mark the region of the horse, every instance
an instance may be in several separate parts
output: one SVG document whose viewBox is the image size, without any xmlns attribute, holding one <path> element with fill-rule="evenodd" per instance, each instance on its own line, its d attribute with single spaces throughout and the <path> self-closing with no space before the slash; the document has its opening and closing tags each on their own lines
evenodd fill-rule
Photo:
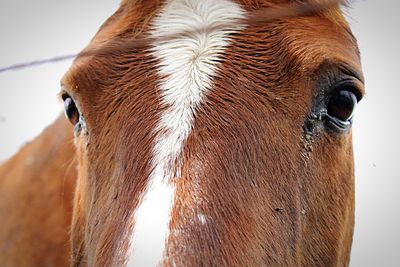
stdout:
<svg viewBox="0 0 400 267">
<path fill-rule="evenodd" d="M 78 169 L 70 174 L 67 192 L 64 196 L 66 204 L 73 197 L 73 203 L 62 212 L 53 205 L 44 208 L 59 212 L 53 216 L 60 220 L 61 241 L 70 238 L 70 262 L 72 266 L 343 266 L 349 265 L 354 221 L 354 167 L 351 129 L 355 108 L 364 95 L 364 82 L 357 43 L 337 1 L 307 0 L 171 0 L 167 1 L 123 0 L 119 8 L 102 26 L 90 43 L 76 59 L 61 81 L 61 98 L 64 103 L 65 114 L 73 128 L 74 146 L 63 154 L 59 144 L 71 144 L 70 129 L 61 118 L 32 144 L 46 143 L 47 151 L 28 150 L 33 154 L 47 155 L 55 161 L 45 163 L 63 167 L 56 170 L 57 178 L 61 177 L 67 166 L 61 162 L 71 162 Z M 9 164 L 11 169 L 42 173 L 48 170 Z M 41 183 L 43 188 L 27 188 L 46 200 L 46 194 L 39 193 L 51 185 Z M 10 161 L 26 161 L 28 156 L 23 151 Z M 17 175 L 3 170 L 1 181 Z M 59 222 L 44 221 L 47 230 Z M 39 251 L 57 256 L 57 250 Z M 3 231 L 15 229 L 11 221 Z M 56 138 L 49 146 L 47 138 Z M 34 166 L 46 166 L 42 161 Z"/>
<path fill-rule="evenodd" d="M 74 159 L 75 149 L 71 135 L 72 128 L 69 123 L 64 117 L 60 117 L 39 136 L 33 141 L 25 145 L 19 152 L 0 167 L 0 265 L 5 266 L 53 266 L 66 267 L 70 265 L 70 236 L 69 236 L 73 205 L 73 194 L 77 177 L 76 166 Z"/>
</svg>

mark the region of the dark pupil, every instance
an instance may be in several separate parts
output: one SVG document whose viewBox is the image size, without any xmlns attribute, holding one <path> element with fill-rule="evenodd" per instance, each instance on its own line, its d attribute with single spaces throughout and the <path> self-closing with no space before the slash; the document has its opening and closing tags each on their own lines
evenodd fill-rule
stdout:
<svg viewBox="0 0 400 267">
<path fill-rule="evenodd" d="M 346 90 L 342 90 L 337 92 L 333 95 L 329 101 L 328 106 L 328 113 L 329 115 L 338 119 L 345 122 L 351 119 L 353 115 L 355 107 L 357 103 L 357 99 L 355 95 L 351 92 Z"/>
<path fill-rule="evenodd" d="M 78 123 L 79 119 L 79 114 L 75 104 L 71 97 L 67 97 L 64 101 L 65 113 L 70 122 L 74 125 Z"/>
</svg>

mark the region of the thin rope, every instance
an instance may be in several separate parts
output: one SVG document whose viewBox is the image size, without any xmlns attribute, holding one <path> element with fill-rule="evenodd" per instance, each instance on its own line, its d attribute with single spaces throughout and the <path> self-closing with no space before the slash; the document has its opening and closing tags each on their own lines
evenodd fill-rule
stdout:
<svg viewBox="0 0 400 267">
<path fill-rule="evenodd" d="M 341 4 L 345 4 L 346 0 L 325 0 L 317 3 L 292 3 L 281 6 L 277 6 L 253 11 L 249 17 L 244 21 L 249 24 L 254 23 L 265 23 L 280 19 L 303 16 L 310 16 L 321 13 Z M 0 73 L 34 67 L 46 64 L 75 59 L 77 56 L 82 57 L 94 55 L 102 55 L 114 52 L 116 47 L 111 48 L 106 46 L 105 47 L 94 49 L 78 54 L 63 55 L 61 56 L 45 59 L 11 65 L 6 67 L 0 68 Z M 144 47 L 145 46 L 152 42 L 161 42 L 176 38 L 191 32 L 182 32 L 161 38 L 156 39 L 147 37 L 136 39 L 135 41 L 124 44 L 121 44 L 121 48 L 129 48 L 131 49 Z M 198 28 L 193 31 L 199 30 Z"/>
<path fill-rule="evenodd" d="M 77 55 L 78 54 L 72 54 L 70 55 L 65 55 L 46 59 L 36 60 L 34 61 L 21 63 L 12 65 L 2 68 L 0 68 L 0 73 L 1 73 L 14 70 L 18 70 L 37 66 L 52 63 L 56 63 L 62 61 L 70 60 L 74 59 Z"/>
</svg>

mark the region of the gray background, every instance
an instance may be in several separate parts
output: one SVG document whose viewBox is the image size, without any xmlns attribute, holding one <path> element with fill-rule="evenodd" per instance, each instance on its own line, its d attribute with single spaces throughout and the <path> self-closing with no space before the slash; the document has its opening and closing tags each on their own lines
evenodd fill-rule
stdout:
<svg viewBox="0 0 400 267">
<path fill-rule="evenodd" d="M 364 73 L 366 77 L 367 96 L 357 110 L 354 128 L 354 142 L 356 161 L 356 223 L 351 266 L 400 266 L 400 262 L 397 256 L 400 252 L 400 188 L 399 173 L 400 169 L 399 120 L 399 92 L 396 87 L 399 75 L 397 65 L 400 61 L 398 48 L 399 44 L 399 1 L 387 1 L 367 0 L 365 1 L 353 1 L 353 7 L 347 13 L 355 35 L 358 39 L 362 54 Z M 65 1 L 43 0 L 30 1 L 12 0 L 0 0 L 0 67 L 15 63 L 54 56 L 79 52 L 90 40 L 101 24 L 117 7 L 119 1 L 97 1 L 93 0 L 79 1 Z M 61 104 L 56 97 L 59 90 L 59 80 L 72 62 L 68 61 L 14 72 L 0 73 L 0 163 L 14 153 L 22 144 L 35 136 L 61 112 Z"/>
</svg>

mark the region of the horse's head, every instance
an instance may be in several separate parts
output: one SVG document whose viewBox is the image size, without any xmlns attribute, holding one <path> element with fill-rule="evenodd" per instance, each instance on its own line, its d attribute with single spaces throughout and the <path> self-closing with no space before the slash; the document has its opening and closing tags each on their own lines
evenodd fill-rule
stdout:
<svg viewBox="0 0 400 267">
<path fill-rule="evenodd" d="M 107 266 L 124 264 L 147 266 L 159 263 L 174 266 L 253 266 L 298 265 L 319 266 L 344 265 L 348 263 L 353 229 L 354 185 L 351 128 L 353 111 L 364 92 L 357 45 L 337 5 L 306 12 L 307 4 L 300 1 L 215 0 L 127 1 L 122 3 L 120 8 L 102 27 L 91 43 L 76 60 L 62 82 L 66 114 L 74 125 L 80 165 L 72 228 L 73 260 L 75 265 Z M 274 19 L 265 18 L 266 14 L 277 15 Z"/>
</svg>

